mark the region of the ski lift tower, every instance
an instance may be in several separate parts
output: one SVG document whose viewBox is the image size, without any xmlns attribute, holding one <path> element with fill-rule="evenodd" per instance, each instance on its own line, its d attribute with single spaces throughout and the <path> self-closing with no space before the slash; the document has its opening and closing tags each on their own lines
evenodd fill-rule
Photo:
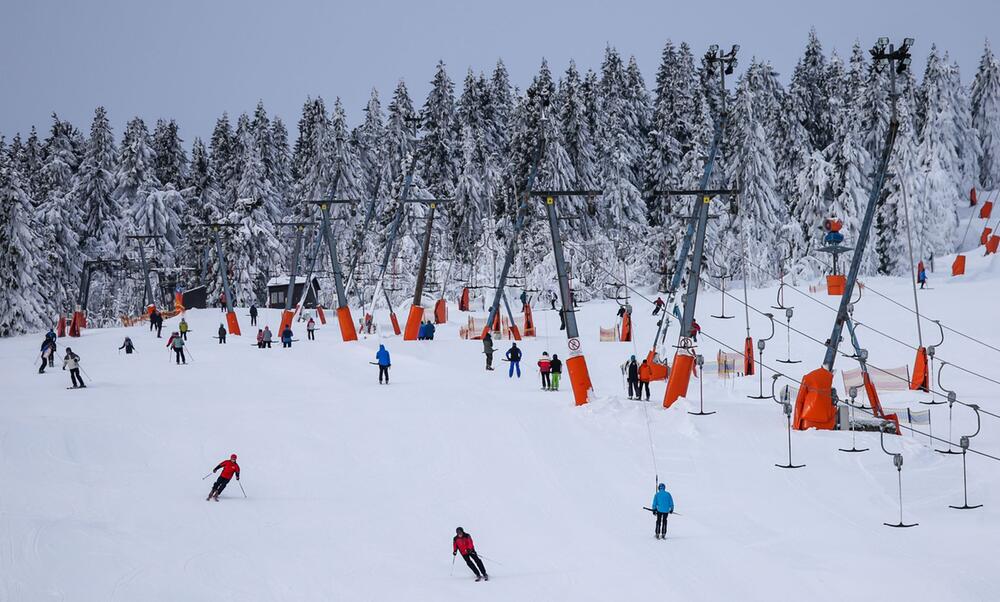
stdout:
<svg viewBox="0 0 1000 602">
<path fill-rule="evenodd" d="M 330 206 L 337 204 L 348 204 L 357 203 L 356 199 L 339 199 L 334 198 L 312 201 L 306 201 L 306 204 L 316 205 L 320 208 L 321 218 L 315 243 L 316 252 L 313 257 L 313 265 L 319 255 L 319 246 L 325 240 L 329 252 L 331 269 L 333 273 L 338 305 L 337 314 L 343 340 L 347 342 L 357 340 L 357 331 L 350 310 L 344 284 L 343 274 L 337 251 L 335 235 L 331 226 Z M 311 264 L 307 281 L 308 286 L 313 268 Z M 303 289 L 303 297 L 308 289 L 306 285 Z"/>
<path fill-rule="evenodd" d="M 228 229 L 237 227 L 237 224 L 222 222 L 203 224 L 211 230 L 215 243 L 225 298 L 227 314 L 227 327 L 229 334 L 240 336 L 241 334 L 237 316 L 236 315 L 233 303 L 234 297 L 228 275 L 228 267 L 226 261 L 220 233 L 222 229 Z"/>
<path fill-rule="evenodd" d="M 94 271 L 101 271 L 109 274 L 125 268 L 125 260 L 99 259 L 97 260 L 85 260 L 81 274 L 81 280 L 78 292 L 77 301 L 69 326 L 69 337 L 80 337 L 80 330 L 87 327 L 87 320 L 86 315 L 90 289 Z M 63 323 L 63 318 L 60 318 L 60 327 Z"/>
<path fill-rule="evenodd" d="M 289 226 L 295 228 L 295 236 L 291 268 L 289 276 L 289 282 L 287 292 L 285 298 L 285 307 L 283 311 L 281 321 L 277 332 L 280 333 L 284 331 L 286 327 L 290 326 L 298 307 L 292 310 L 292 299 L 294 295 L 294 288 L 298 270 L 303 238 L 306 228 L 315 224 L 312 220 L 305 222 L 279 222 L 274 225 L 280 226 Z M 308 289 L 309 285 L 308 279 L 304 288 Z"/>
<path fill-rule="evenodd" d="M 153 294 L 150 278 L 150 274 L 151 270 L 145 256 L 145 241 L 158 239 L 163 237 L 160 235 L 144 234 L 142 235 L 128 235 L 124 238 L 136 241 L 139 252 L 140 264 L 143 273 L 144 283 L 144 291 L 143 302 L 139 313 L 143 313 L 148 311 L 149 305 L 154 303 L 155 298 Z"/>
<path fill-rule="evenodd" d="M 833 429 L 837 422 L 837 411 L 832 395 L 833 369 L 845 324 L 848 328 L 862 371 L 863 383 L 874 414 L 895 422 L 898 434 L 898 421 L 894 421 L 895 416 L 884 416 L 875 388 L 869 376 L 866 363 L 868 352 L 859 346 L 850 314 L 852 307 L 851 301 L 877 207 L 880 203 L 891 157 L 900 125 L 897 112 L 898 93 L 896 86 L 896 77 L 906 72 L 911 62 L 910 50 L 915 40 L 907 37 L 898 48 L 889 43 L 888 38 L 882 37 L 870 51 L 873 59 L 873 68 L 880 70 L 888 66 L 890 78 L 890 96 L 891 115 L 863 219 L 859 229 L 850 268 L 846 278 L 832 332 L 827 344 L 827 348 L 822 366 L 805 375 L 795 403 L 793 425 L 798 431 L 810 428 Z"/>
<path fill-rule="evenodd" d="M 409 341 L 417 340 L 419 327 L 423 320 L 425 310 L 421 305 L 426 279 L 426 274 L 430 251 L 430 245 L 437 204 L 450 202 L 454 199 L 415 199 L 407 202 L 415 202 L 428 204 L 428 214 L 426 218 L 426 227 L 423 239 L 422 251 L 416 281 L 414 296 L 407 319 L 403 335 L 403 341 Z"/>
<path fill-rule="evenodd" d="M 669 293 L 671 301 L 679 287 L 693 234 L 693 247 L 686 291 L 684 297 L 678 344 L 673 366 L 669 373 L 663 404 L 668 409 L 678 398 L 686 394 L 696 355 L 690 336 L 696 306 L 711 199 L 716 196 L 737 194 L 738 190 L 708 188 L 727 123 L 725 76 L 733 73 L 736 65 L 739 46 L 734 44 L 728 53 L 720 52 L 718 45 L 711 45 L 705 56 L 706 67 L 709 77 L 717 70 L 720 78 L 720 111 L 715 123 L 713 138 L 699 188 L 694 190 L 679 190 L 667 191 L 672 195 L 694 195 L 696 199 L 693 214 L 679 254 Z"/>
</svg>

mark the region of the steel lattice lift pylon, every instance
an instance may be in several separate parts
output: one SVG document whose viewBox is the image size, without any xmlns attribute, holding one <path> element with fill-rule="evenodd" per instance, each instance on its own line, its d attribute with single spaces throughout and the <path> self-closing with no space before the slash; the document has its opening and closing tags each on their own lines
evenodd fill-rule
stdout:
<svg viewBox="0 0 1000 602">
<path fill-rule="evenodd" d="M 888 38 L 880 38 L 871 52 L 873 59 L 873 67 L 879 69 L 888 64 L 890 77 L 890 96 L 891 115 L 884 142 L 862 223 L 859 230 L 850 268 L 846 280 L 822 366 L 804 376 L 795 404 L 793 427 L 800 430 L 811 428 L 834 429 L 837 423 L 837 408 L 833 401 L 833 369 L 845 324 L 848 329 L 862 373 L 864 387 L 875 415 L 893 422 L 899 433 L 899 425 L 895 415 L 884 415 L 873 383 L 867 369 L 867 351 L 859 346 L 851 316 L 852 305 L 851 301 L 877 208 L 880 203 L 892 152 L 900 125 L 897 112 L 896 76 L 906 72 L 911 60 L 909 50 L 913 43 L 913 38 L 906 38 L 898 49 L 889 43 Z"/>
</svg>

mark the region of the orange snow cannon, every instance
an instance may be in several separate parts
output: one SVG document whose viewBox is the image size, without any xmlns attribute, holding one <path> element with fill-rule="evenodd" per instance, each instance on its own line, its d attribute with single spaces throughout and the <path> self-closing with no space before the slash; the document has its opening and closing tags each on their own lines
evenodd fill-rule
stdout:
<svg viewBox="0 0 1000 602">
<path fill-rule="evenodd" d="M 349 306 L 337 307 L 337 312 L 338 322 L 341 330 L 342 336 L 344 342 L 354 341 L 358 340 L 356 328 Z"/>
<path fill-rule="evenodd" d="M 413 341 L 418 339 L 419 329 L 423 320 L 424 312 L 424 307 L 416 305 L 411 305 L 411 307 L 407 319 L 403 335 L 403 341 Z"/>
</svg>

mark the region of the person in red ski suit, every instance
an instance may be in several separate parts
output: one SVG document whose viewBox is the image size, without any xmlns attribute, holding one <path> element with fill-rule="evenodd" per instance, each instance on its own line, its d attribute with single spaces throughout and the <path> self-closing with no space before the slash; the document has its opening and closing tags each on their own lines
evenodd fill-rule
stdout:
<svg viewBox="0 0 1000 602">
<path fill-rule="evenodd" d="M 456 535 L 453 539 L 453 556 L 460 553 L 469 567 L 476 576 L 476 581 L 483 579 L 488 581 L 489 577 L 483 564 L 475 549 L 473 540 L 469 534 L 465 532 L 461 526 L 456 529 Z"/>
<path fill-rule="evenodd" d="M 695 343 L 697 341 L 697 337 L 701 330 L 701 327 L 693 318 L 689 335 Z"/>
<path fill-rule="evenodd" d="M 212 471 L 214 473 L 221 469 L 222 472 L 213 485 L 210 493 L 206 501 L 214 499 L 219 502 L 219 495 L 226 487 L 233 476 L 238 480 L 240 479 L 240 468 L 236 461 L 238 455 L 232 454 L 229 460 L 225 460 L 219 463 Z"/>
</svg>

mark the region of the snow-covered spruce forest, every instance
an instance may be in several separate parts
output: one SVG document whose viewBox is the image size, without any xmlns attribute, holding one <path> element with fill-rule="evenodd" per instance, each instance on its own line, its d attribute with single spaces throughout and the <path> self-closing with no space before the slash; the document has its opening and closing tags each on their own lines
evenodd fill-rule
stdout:
<svg viewBox="0 0 1000 602">
<path fill-rule="evenodd" d="M 136 116 L 117 137 L 104 108 L 97 107 L 88 133 L 54 115 L 45 135 L 32 131 L 0 138 L 0 336 L 40 329 L 74 305 L 84 260 L 137 257 L 136 243 L 124 237 L 137 233 L 162 235 L 145 251 L 156 266 L 194 268 L 182 273 L 182 284 L 197 285 L 206 262 L 210 300 L 221 288 L 209 232 L 197 224 L 231 221 L 223 241 L 239 305 L 263 301 L 265 281 L 288 271 L 294 232 L 278 223 L 313 216 L 303 201 L 335 197 L 361 201 L 334 208 L 340 257 L 349 258 L 361 247 L 361 283 L 372 282 L 411 155 L 417 159 L 412 198 L 453 198 L 436 219 L 431 278 L 440 283 L 449 272 L 448 296 L 467 282 L 491 283 L 496 255 L 501 255 L 537 140 L 544 135 L 547 144 L 535 189 L 601 189 L 603 196 L 561 199 L 562 231 L 580 297 L 600 295 L 609 273 L 628 265 L 629 281 L 658 286 L 670 269 L 689 200 L 667 201 L 653 191 L 698 186 L 718 107 L 718 80 L 707 75 L 698 49 L 666 42 L 654 81 L 647 85 L 637 62 L 608 47 L 599 69 L 582 72 L 573 62 L 556 71 L 543 60 L 527 91 L 512 86 L 502 61 L 489 74 L 468 71 L 460 84 L 438 63 L 427 98 L 415 104 L 402 80 L 387 100 L 374 89 L 360 123 L 350 124 L 339 100 L 306 99 L 294 135 L 260 103 L 252 115 L 220 116 L 209 140 L 184 140 L 182 125 L 165 118 L 151 126 Z M 848 56 L 825 52 L 813 31 L 787 85 L 764 58 L 742 57 L 738 76 L 727 80 L 729 123 L 715 184 L 739 184 L 742 191 L 733 213 L 728 198 L 715 201 L 707 249 L 713 260 L 739 274 L 744 252 L 753 259 L 746 273 L 754 283 L 775 278 L 785 257 L 787 270 L 806 278 L 823 273 L 828 259 L 819 255 L 822 217 L 841 216 L 849 245 L 856 231 L 889 118 L 889 73 L 872 69 L 866 46 L 856 44 Z M 946 52 L 932 47 L 920 81 L 906 73 L 899 82 L 902 127 L 863 273 L 907 274 L 906 230 L 921 257 L 955 251 L 956 208 L 974 187 L 996 188 L 1000 177 L 1000 66 L 987 44 L 976 75 L 966 83 Z M 541 201 L 532 201 L 515 269 L 533 289 L 553 289 L 551 246 Z M 133 268 L 93 282 L 88 303 L 92 322 L 106 324 L 136 310 L 143 296 L 140 274 Z M 409 206 L 392 272 L 396 304 L 411 295 L 425 208 L 418 203 Z M 371 198 L 376 198 L 376 219 L 362 244 L 360 229 Z M 324 270 L 322 299 L 329 307 L 333 289 Z M 544 121 L 536 98 L 547 93 L 551 99 Z"/>
</svg>

